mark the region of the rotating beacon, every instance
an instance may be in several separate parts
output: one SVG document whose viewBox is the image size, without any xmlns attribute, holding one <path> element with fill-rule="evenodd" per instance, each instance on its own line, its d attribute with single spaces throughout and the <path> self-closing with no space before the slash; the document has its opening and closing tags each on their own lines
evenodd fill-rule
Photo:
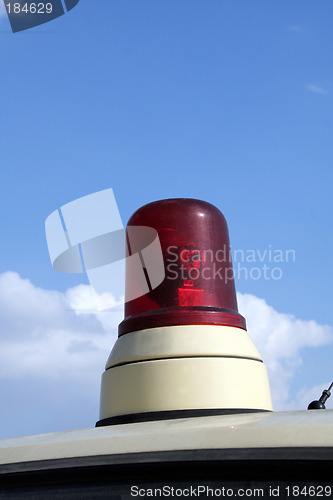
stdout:
<svg viewBox="0 0 333 500">
<path fill-rule="evenodd" d="M 100 418 L 96 426 L 152 420 L 229 413 L 273 410 L 266 368 L 256 347 L 247 333 L 245 320 L 238 312 L 227 224 L 223 215 L 215 206 L 200 200 L 182 198 L 158 201 L 145 205 L 133 214 L 127 226 L 125 317 L 119 326 L 118 337 L 107 362 L 101 385 Z"/>
</svg>

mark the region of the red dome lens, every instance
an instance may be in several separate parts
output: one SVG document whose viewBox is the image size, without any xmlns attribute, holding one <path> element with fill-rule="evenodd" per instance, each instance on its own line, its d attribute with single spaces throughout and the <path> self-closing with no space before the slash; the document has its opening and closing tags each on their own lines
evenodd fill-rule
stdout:
<svg viewBox="0 0 333 500">
<path fill-rule="evenodd" d="M 129 220 L 127 229 L 128 247 L 128 256 L 133 256 L 133 248 L 139 249 L 152 242 L 154 237 L 147 238 L 147 229 L 152 228 L 158 235 L 162 252 L 165 278 L 157 287 L 155 276 L 148 272 L 147 259 L 140 257 L 142 264 L 140 287 L 147 292 L 130 301 L 130 293 L 126 290 L 125 318 L 119 326 L 119 336 L 132 331 L 164 326 L 204 324 L 233 326 L 246 329 L 245 319 L 238 313 L 227 224 L 223 215 L 215 206 L 203 201 L 191 199 L 168 199 L 148 204 L 136 211 Z M 128 258 L 126 262 L 126 289 L 133 288 L 133 283 L 138 279 Z M 145 231 L 135 231 L 136 228 L 144 227 Z M 137 236 L 133 243 L 133 234 Z M 146 289 L 141 284 L 144 280 Z M 142 234 L 141 241 L 138 235 Z"/>
</svg>

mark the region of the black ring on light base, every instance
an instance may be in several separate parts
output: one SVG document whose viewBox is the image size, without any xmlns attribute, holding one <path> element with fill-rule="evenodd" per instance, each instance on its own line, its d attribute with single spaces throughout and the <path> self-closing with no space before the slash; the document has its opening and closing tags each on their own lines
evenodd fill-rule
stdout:
<svg viewBox="0 0 333 500">
<path fill-rule="evenodd" d="M 210 416 L 248 413 L 269 412 L 272 410 L 239 408 L 235 409 L 224 409 L 214 408 L 212 409 L 197 409 L 173 410 L 150 412 L 137 413 L 131 414 L 121 415 L 105 418 L 98 421 L 94 427 L 101 427 L 105 426 L 153 421 L 186 418 Z"/>
</svg>

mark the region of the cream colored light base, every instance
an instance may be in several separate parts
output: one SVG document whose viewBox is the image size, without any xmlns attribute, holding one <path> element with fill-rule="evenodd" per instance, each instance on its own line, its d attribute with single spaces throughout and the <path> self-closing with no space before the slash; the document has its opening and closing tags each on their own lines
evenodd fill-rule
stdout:
<svg viewBox="0 0 333 500">
<path fill-rule="evenodd" d="M 180 326 L 157 328 L 126 334 L 118 339 L 107 362 L 106 369 L 102 377 L 100 415 L 100 420 L 114 416 L 159 411 L 194 409 L 248 409 L 273 410 L 266 369 L 256 348 L 246 331 L 234 327 L 207 325 Z"/>
</svg>

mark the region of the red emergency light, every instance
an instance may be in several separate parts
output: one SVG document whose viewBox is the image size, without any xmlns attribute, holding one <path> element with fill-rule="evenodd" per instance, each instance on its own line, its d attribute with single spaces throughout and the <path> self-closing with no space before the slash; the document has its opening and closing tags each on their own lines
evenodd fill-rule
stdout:
<svg viewBox="0 0 333 500">
<path fill-rule="evenodd" d="M 146 271 L 146 277 L 150 292 L 125 303 L 125 318 L 119 326 L 119 336 L 133 331 L 156 327 L 193 324 L 234 326 L 246 330 L 245 320 L 238 312 L 227 223 L 222 213 L 214 206 L 204 201 L 183 198 L 158 201 L 145 205 L 134 213 L 128 223 L 128 231 L 134 227 L 150 227 L 157 231 L 161 246 L 165 271 L 165 277 L 162 283 L 154 289 L 150 286 L 150 277 Z M 129 264 L 126 270 L 128 287 L 137 278 L 131 274 L 132 269 Z M 136 231 L 136 247 L 140 247 L 140 232 Z M 131 244 L 129 243 L 128 256 L 131 252 Z"/>
<path fill-rule="evenodd" d="M 101 384 L 100 418 L 96 426 L 113 425 L 133 422 L 243 412 L 272 411 L 272 404 L 266 368 L 256 347 L 247 333 L 245 320 L 238 312 L 227 224 L 223 215 L 215 206 L 203 201 L 183 198 L 157 201 L 144 206 L 135 212 L 129 220 L 126 231 L 127 241 L 125 299 L 125 319 L 120 323 L 118 338 L 107 361 Z"/>
</svg>

